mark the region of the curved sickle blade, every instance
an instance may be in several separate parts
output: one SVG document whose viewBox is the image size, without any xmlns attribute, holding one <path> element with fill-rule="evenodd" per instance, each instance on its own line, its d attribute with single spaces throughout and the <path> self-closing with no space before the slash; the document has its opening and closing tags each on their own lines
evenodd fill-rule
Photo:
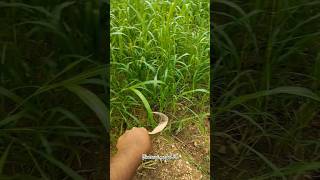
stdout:
<svg viewBox="0 0 320 180">
<path fill-rule="evenodd" d="M 166 126 L 168 122 L 168 118 L 165 114 L 158 112 L 152 112 L 155 114 L 159 115 L 161 118 L 160 122 L 156 128 L 154 128 L 152 132 L 149 132 L 149 134 L 155 134 L 161 132 Z"/>
</svg>

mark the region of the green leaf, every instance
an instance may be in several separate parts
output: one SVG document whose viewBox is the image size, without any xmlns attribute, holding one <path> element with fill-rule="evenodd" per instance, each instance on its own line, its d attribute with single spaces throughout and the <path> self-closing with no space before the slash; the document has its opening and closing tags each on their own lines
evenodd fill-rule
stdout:
<svg viewBox="0 0 320 180">
<path fill-rule="evenodd" d="M 238 141 L 241 145 L 245 147 L 254 153 L 268 165 L 274 172 L 277 176 L 281 176 L 284 180 L 285 176 L 284 175 L 276 165 L 274 164 L 262 154 L 251 147 L 239 141 Z"/>
<path fill-rule="evenodd" d="M 42 135 L 43 134 L 39 132 L 39 135 L 38 133 L 41 142 L 43 146 L 46 150 L 46 153 L 51 155 L 52 153 L 52 149 L 46 137 Z M 32 157 L 32 154 L 31 155 Z"/>
<path fill-rule="evenodd" d="M 295 95 L 303 97 L 306 97 L 320 102 L 320 97 L 316 94 L 309 90 L 309 89 L 301 87 L 295 87 L 289 86 L 287 87 L 279 87 L 271 90 L 267 90 L 261 91 L 254 93 L 241 96 L 235 99 L 228 104 L 224 109 L 229 109 L 235 106 L 236 105 L 243 103 L 247 101 L 265 96 L 267 96 L 279 94 L 288 94 Z"/>
<path fill-rule="evenodd" d="M 281 169 L 282 173 L 282 174 L 287 175 L 300 175 L 308 171 L 319 170 L 320 168 L 320 162 L 301 162 L 303 163 L 298 163 L 292 164 L 286 167 Z M 253 180 L 261 180 L 274 178 L 280 175 L 277 175 L 279 174 L 273 172 L 273 173 L 266 174 L 262 176 L 254 178 L 251 179 Z"/>
<path fill-rule="evenodd" d="M 258 123 L 252 118 L 248 115 L 237 111 L 229 111 L 247 120 L 262 131 L 265 135 L 266 134 L 265 130 L 258 124 L 260 123 Z"/>
<path fill-rule="evenodd" d="M 25 115 L 25 111 L 22 111 L 18 113 L 7 117 L 4 119 L 0 120 L 0 129 L 3 125 L 4 126 L 13 122 L 17 121 Z"/>
<path fill-rule="evenodd" d="M 67 88 L 67 89 L 77 95 L 89 108 L 95 112 L 101 123 L 108 132 L 108 130 L 109 128 L 107 120 L 107 108 L 105 105 L 95 94 L 88 90 L 80 86 L 76 85 L 69 85 L 65 87 Z"/>
<path fill-rule="evenodd" d="M 59 77 L 60 76 L 70 70 L 75 67 L 79 64 L 85 60 L 86 59 L 82 57 L 82 58 L 69 64 L 67 64 L 69 65 L 62 70 L 62 71 L 57 74 L 49 81 L 45 84 L 45 85 L 49 84 Z"/>
<path fill-rule="evenodd" d="M 23 99 L 9 90 L 5 88 L 0 86 L 0 95 L 6 96 L 8 98 L 17 103 L 20 103 L 24 100 Z"/>
<path fill-rule="evenodd" d="M 128 88 L 129 89 L 135 88 L 133 89 L 135 89 L 148 84 L 154 84 L 152 85 L 159 84 L 166 84 L 162 81 L 158 80 L 148 80 L 150 81 L 146 81 L 139 83 L 138 83 Z M 128 89 L 124 89 L 122 90 L 126 90 Z"/>
<path fill-rule="evenodd" d="M 40 166 L 36 159 L 33 155 L 31 151 L 27 148 L 27 151 L 34 163 L 36 167 L 40 173 L 43 179 L 48 180 L 50 179 L 48 177 L 42 168 Z"/>
<path fill-rule="evenodd" d="M 155 120 L 154 122 L 152 111 L 150 105 L 148 101 L 142 93 L 138 90 L 134 88 L 130 88 L 130 90 L 132 90 L 141 100 L 144 105 L 145 109 L 146 108 L 148 116 L 149 124 L 150 122 L 152 126 L 155 126 L 156 124 Z"/>
<path fill-rule="evenodd" d="M 0 2 L 0 8 L 19 8 L 23 9 L 27 11 L 34 11 L 34 10 L 42 13 L 46 15 L 46 16 L 50 16 L 51 15 L 49 11 L 46 10 L 42 7 L 32 6 L 22 3 L 17 3 L 9 2 L 11 3 L 4 2 Z"/>
<path fill-rule="evenodd" d="M 62 170 L 69 176 L 73 179 L 76 180 L 84 180 L 84 178 L 82 177 L 72 169 L 56 159 L 52 156 L 46 154 L 42 152 L 32 149 L 32 150 L 36 152 L 40 155 L 42 156 L 50 162 L 58 167 Z"/>
<path fill-rule="evenodd" d="M 226 0 L 214 0 L 214 3 L 218 3 L 223 4 L 232 8 L 238 12 L 243 16 L 247 15 L 246 14 L 244 10 L 238 5 L 230 1 Z"/>
<path fill-rule="evenodd" d="M 58 5 L 53 9 L 52 14 L 55 19 L 56 22 L 60 21 L 61 15 L 62 10 L 74 4 L 76 2 L 72 1 L 66 1 L 68 2 L 64 2 Z"/>
<path fill-rule="evenodd" d="M 71 120 L 77 125 L 87 132 L 89 132 L 87 126 L 83 123 L 82 122 L 75 114 L 68 110 L 60 107 L 56 108 L 55 107 L 54 111 L 59 112 L 66 116 L 67 118 Z"/>
<path fill-rule="evenodd" d="M 207 94 L 211 93 L 207 90 L 205 89 L 196 89 L 192 90 L 184 92 L 177 97 L 181 97 L 191 93 L 200 92 L 202 92 Z"/>
</svg>

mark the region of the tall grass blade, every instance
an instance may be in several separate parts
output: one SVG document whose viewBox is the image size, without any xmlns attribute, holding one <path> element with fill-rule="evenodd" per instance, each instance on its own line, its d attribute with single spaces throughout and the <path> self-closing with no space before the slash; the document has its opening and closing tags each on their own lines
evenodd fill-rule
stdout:
<svg viewBox="0 0 320 180">
<path fill-rule="evenodd" d="M 154 122 L 152 111 L 150 105 L 148 101 L 142 93 L 138 90 L 134 88 L 130 88 L 130 90 L 132 90 L 141 100 L 144 105 L 145 109 L 147 110 L 148 118 L 149 121 L 148 122 L 153 126 L 157 125 L 156 124 L 155 120 Z"/>
<path fill-rule="evenodd" d="M 287 175 L 301 175 L 309 171 L 318 170 L 320 169 L 320 162 L 303 162 L 299 163 L 296 163 L 288 166 L 284 168 L 281 168 L 282 174 Z M 253 178 L 251 179 L 254 180 L 263 180 L 268 179 L 275 178 L 279 176 L 277 173 L 271 173 L 259 177 Z"/>
<path fill-rule="evenodd" d="M 9 116 L 1 120 L 0 121 L 0 128 L 2 128 L 2 127 L 7 125 L 11 123 L 13 123 L 17 121 L 22 118 L 25 114 L 26 112 L 24 111 L 22 111 L 18 113 L 13 115 L 9 115 Z"/>
<path fill-rule="evenodd" d="M 17 103 L 20 103 L 24 100 L 23 99 L 9 90 L 5 88 L 0 86 L 0 95 L 6 96 L 8 98 Z"/>
<path fill-rule="evenodd" d="M 309 90 L 309 89 L 301 87 L 292 87 L 288 86 L 290 87 L 280 87 L 270 90 L 261 91 L 254 93 L 246 95 L 241 96 L 235 99 L 228 104 L 228 105 L 224 108 L 229 109 L 235 106 L 236 105 L 240 104 L 253 99 L 258 99 L 256 98 L 267 96 L 279 94 L 288 94 L 300 96 L 309 98 L 320 102 L 320 97 L 316 94 Z"/>
<path fill-rule="evenodd" d="M 84 178 L 82 177 L 72 169 L 56 159 L 52 156 L 48 155 L 44 153 L 33 149 L 36 153 L 40 155 L 46 159 L 51 163 L 55 165 L 62 170 L 69 176 L 74 180 L 84 180 Z"/>
<path fill-rule="evenodd" d="M 76 85 L 69 85 L 65 87 L 78 96 L 89 108 L 95 112 L 101 123 L 105 129 L 106 130 L 108 131 L 109 130 L 109 126 L 107 120 L 107 110 L 106 106 L 95 94 L 88 90 L 80 86 Z"/>
</svg>

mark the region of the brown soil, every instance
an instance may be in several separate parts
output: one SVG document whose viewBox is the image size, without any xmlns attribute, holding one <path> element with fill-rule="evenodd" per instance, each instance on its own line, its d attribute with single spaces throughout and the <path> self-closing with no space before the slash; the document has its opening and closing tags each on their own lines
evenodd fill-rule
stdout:
<svg viewBox="0 0 320 180">
<path fill-rule="evenodd" d="M 209 148 L 210 144 L 209 139 L 209 131 L 205 134 L 201 134 L 196 126 L 192 124 L 190 125 L 176 136 L 167 136 L 163 134 L 158 134 L 153 137 L 153 151 L 147 155 L 157 156 L 155 155 L 164 156 L 177 155 L 178 159 L 168 160 L 144 160 L 138 169 L 134 180 L 146 180 L 150 179 L 163 180 L 173 180 L 177 179 L 182 180 L 192 180 L 209 179 L 209 163 Z"/>
<path fill-rule="evenodd" d="M 205 180 L 210 179 L 209 175 L 210 161 L 210 128 L 208 116 L 207 117 L 203 117 L 205 122 L 205 128 L 201 133 L 196 124 L 192 123 L 183 123 L 183 129 L 176 134 L 172 134 L 165 130 L 158 134 L 152 136 L 153 151 L 147 156 L 165 156 L 176 155 L 177 159 L 166 160 L 144 160 L 138 168 L 136 175 L 133 179 L 136 180 L 199 180 Z M 187 110 L 183 104 L 178 105 L 178 111 L 171 113 L 166 113 L 171 121 L 168 125 L 167 128 L 171 126 L 170 124 L 180 120 L 182 118 L 187 118 L 193 115 L 187 112 Z M 139 109 L 133 113 L 138 119 L 142 120 L 146 119 L 146 114 L 142 112 Z M 111 154 L 115 154 L 116 150 L 115 146 L 117 135 L 112 138 L 116 138 L 111 143 Z M 203 110 L 199 112 L 207 112 L 209 111 Z M 174 113 L 176 117 L 172 116 Z"/>
</svg>

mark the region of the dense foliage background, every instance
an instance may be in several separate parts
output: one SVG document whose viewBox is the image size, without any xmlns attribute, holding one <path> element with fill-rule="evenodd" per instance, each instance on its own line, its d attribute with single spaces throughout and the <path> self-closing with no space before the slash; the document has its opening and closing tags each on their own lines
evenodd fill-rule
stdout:
<svg viewBox="0 0 320 180">
<path fill-rule="evenodd" d="M 100 18 L 99 11 L 99 1 L 25 0 L 21 1 L 0 1 L 0 127 L 0 179 L 95 179 L 99 174 L 97 167 L 106 167 L 99 163 L 98 154 L 106 138 L 107 118 L 106 80 L 107 76 L 106 64 L 108 60 L 100 58 L 101 49 L 106 50 L 99 43 Z M 103 169 L 104 174 L 107 169 Z"/>
<path fill-rule="evenodd" d="M 159 111 L 168 115 L 170 120 L 167 130 L 171 133 L 177 133 L 194 121 L 202 131 L 207 131 L 204 127 L 204 117 L 209 113 L 209 80 L 210 72 L 209 49 L 210 45 L 209 28 L 209 0 L 176 0 L 168 1 L 152 0 L 148 1 L 136 0 L 122 0 L 120 1 L 111 1 L 110 25 L 111 51 L 111 79 L 110 83 L 111 89 L 111 130 L 115 130 L 111 134 L 113 142 L 127 128 L 135 126 L 142 126 L 151 129 L 157 124 L 152 115 L 152 111 Z"/>
<path fill-rule="evenodd" d="M 213 21 L 211 34 L 213 39 L 213 53 L 214 61 L 212 65 L 212 79 L 213 99 L 212 106 L 214 126 L 214 164 L 216 179 L 315 179 L 319 177 L 320 161 L 320 140 L 319 90 L 320 84 L 320 58 L 319 49 L 320 45 L 319 16 L 320 1 L 284 0 L 280 1 L 274 0 L 267 1 L 255 0 L 246 1 L 238 0 L 214 0 L 212 3 L 213 9 L 211 13 Z"/>
</svg>

